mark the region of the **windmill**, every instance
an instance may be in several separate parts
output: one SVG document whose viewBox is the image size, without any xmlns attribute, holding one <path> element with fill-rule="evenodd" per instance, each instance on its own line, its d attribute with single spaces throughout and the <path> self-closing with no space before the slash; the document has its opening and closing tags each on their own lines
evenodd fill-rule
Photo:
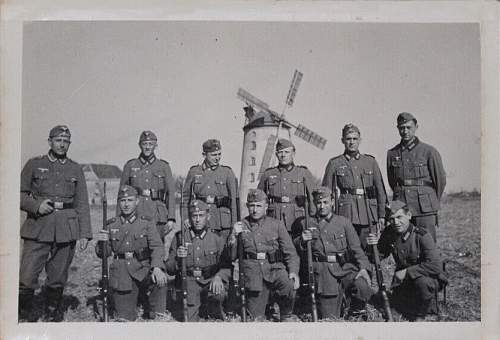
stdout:
<svg viewBox="0 0 500 340">
<path fill-rule="evenodd" d="M 294 135 L 302 139 L 308 143 L 323 150 L 326 144 L 327 140 L 301 124 L 294 124 L 285 118 L 285 111 L 287 107 L 292 107 L 300 84 L 302 79 L 303 74 L 297 70 L 295 70 L 285 103 L 281 115 L 271 109 L 267 103 L 261 100 L 240 87 L 237 93 L 237 98 L 245 102 L 247 106 L 244 108 L 246 120 L 243 128 L 244 136 L 241 171 L 240 185 L 241 208 L 244 212 L 246 196 L 249 189 L 256 187 L 262 174 L 271 164 L 274 154 L 275 146 L 277 142 L 278 138 L 287 136 L 291 140 L 291 129 L 295 130 Z"/>
</svg>

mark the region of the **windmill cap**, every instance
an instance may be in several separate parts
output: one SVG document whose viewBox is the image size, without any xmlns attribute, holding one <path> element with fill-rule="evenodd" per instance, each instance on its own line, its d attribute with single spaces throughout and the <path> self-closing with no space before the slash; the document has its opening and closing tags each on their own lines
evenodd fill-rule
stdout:
<svg viewBox="0 0 500 340">
<path fill-rule="evenodd" d="M 276 145 L 276 151 L 280 151 L 280 150 L 292 147 L 295 148 L 294 144 L 290 141 L 290 140 L 282 138 L 280 139 L 279 139 Z"/>
<path fill-rule="evenodd" d="M 215 139 L 210 139 L 206 141 L 202 144 L 203 152 L 212 152 L 216 151 L 221 150 L 221 145 L 219 140 Z"/>
</svg>

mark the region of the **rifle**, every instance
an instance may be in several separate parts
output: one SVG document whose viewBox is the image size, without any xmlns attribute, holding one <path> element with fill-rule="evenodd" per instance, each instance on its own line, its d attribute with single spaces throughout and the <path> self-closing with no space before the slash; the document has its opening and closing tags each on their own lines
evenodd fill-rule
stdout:
<svg viewBox="0 0 500 340">
<path fill-rule="evenodd" d="M 376 277 L 380 293 L 382 297 L 386 321 L 393 321 L 393 319 L 386 288 L 380 262 L 380 257 L 377 245 L 375 243 L 372 247 L 373 254 L 375 265 Z M 378 222 L 374 220 L 373 213 L 370 207 L 370 203 L 368 197 L 366 193 L 366 188 L 363 175 L 360 176 L 363 189 L 368 221 L 370 226 L 370 232 L 374 232 L 372 226 Z M 375 226 L 377 233 L 379 228 Z"/>
<path fill-rule="evenodd" d="M 247 322 L 247 307 L 244 280 L 244 274 L 242 268 L 243 256 L 244 258 L 243 250 L 243 246 L 241 232 L 238 236 L 237 248 L 239 269 L 238 274 L 239 276 L 237 285 L 238 285 L 240 295 L 241 299 L 241 318 L 242 322 Z M 238 194 L 236 200 L 236 209 L 238 223 L 241 220 L 240 199 Z"/>
<path fill-rule="evenodd" d="M 103 322 L 109 322 L 108 307 L 108 297 L 109 283 L 108 252 L 108 242 L 106 241 L 101 243 L 102 249 L 102 269 L 101 288 L 101 292 L 103 304 Z M 103 230 L 105 230 L 107 225 L 107 207 L 106 186 L 106 182 L 104 182 L 103 187 L 102 203 L 103 215 Z"/>
<path fill-rule="evenodd" d="M 310 290 L 311 298 L 312 314 L 313 322 L 317 322 L 318 320 L 317 306 L 315 292 L 316 288 L 315 287 L 315 280 L 313 263 L 312 254 L 312 249 L 311 240 L 306 242 L 307 248 L 307 253 L 308 275 L 308 282 Z M 306 180 L 304 177 L 303 181 L 304 189 L 304 195 L 306 198 L 304 203 L 305 217 L 304 222 L 305 220 L 305 229 L 310 230 L 308 221 L 309 209 L 308 205 L 307 192 Z"/>
<path fill-rule="evenodd" d="M 334 213 L 338 215 L 339 215 L 339 206 L 338 199 L 339 197 L 337 191 L 337 177 L 335 171 L 333 175 L 334 179 L 333 191 L 334 197 Z"/>
<path fill-rule="evenodd" d="M 186 259 L 184 256 L 181 260 L 181 281 L 182 291 L 183 313 L 183 321 L 186 322 L 188 321 L 188 305 L 187 298 L 188 300 L 187 279 L 187 270 Z M 186 247 L 185 236 L 185 229 L 184 222 L 182 214 L 182 206 L 180 210 L 181 217 L 181 221 L 180 225 L 181 231 L 181 238 L 180 242 L 183 247 Z M 184 182 L 181 187 L 181 206 L 183 203 L 184 197 Z"/>
</svg>

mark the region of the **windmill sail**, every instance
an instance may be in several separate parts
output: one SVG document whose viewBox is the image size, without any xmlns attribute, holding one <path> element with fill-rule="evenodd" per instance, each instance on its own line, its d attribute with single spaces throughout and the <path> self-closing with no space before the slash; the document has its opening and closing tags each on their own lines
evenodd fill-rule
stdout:
<svg viewBox="0 0 500 340">
<path fill-rule="evenodd" d="M 290 107 L 293 105 L 296 94 L 297 94 L 298 88 L 302 79 L 303 74 L 299 71 L 295 70 L 291 84 L 287 97 L 286 102 L 286 104 Z"/>
<path fill-rule="evenodd" d="M 300 124 L 296 127 L 296 130 L 294 134 L 294 135 L 319 148 L 322 149 L 325 147 L 327 140 L 314 132 L 311 130 Z"/>
</svg>

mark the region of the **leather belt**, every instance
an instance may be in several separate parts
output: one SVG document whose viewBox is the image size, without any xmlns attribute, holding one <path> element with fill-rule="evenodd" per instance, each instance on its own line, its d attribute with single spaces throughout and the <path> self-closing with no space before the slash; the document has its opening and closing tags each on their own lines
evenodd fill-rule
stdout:
<svg viewBox="0 0 500 340">
<path fill-rule="evenodd" d="M 397 186 L 428 186 L 432 187 L 433 186 L 433 182 L 428 180 L 414 179 L 406 179 L 402 180 L 399 180 L 396 182 Z"/>
<path fill-rule="evenodd" d="M 135 258 L 139 261 L 149 260 L 150 258 L 150 252 L 148 248 L 143 248 L 143 249 L 137 252 L 127 252 L 114 254 L 114 258 L 117 259 L 128 259 Z"/>
<path fill-rule="evenodd" d="M 163 201 L 164 199 L 165 194 L 165 190 L 149 189 L 138 189 L 139 194 L 142 196 L 150 197 L 153 200 L 159 200 Z"/>
<path fill-rule="evenodd" d="M 376 190 L 374 186 L 369 186 L 371 187 L 366 187 L 365 189 L 361 188 L 344 188 L 340 189 L 340 193 L 342 194 L 346 194 L 362 196 L 366 194 L 367 198 L 376 198 Z"/>
<path fill-rule="evenodd" d="M 59 210 L 68 209 L 72 209 L 74 207 L 73 203 L 55 202 L 50 202 L 53 204 L 51 204 L 54 209 Z"/>
<path fill-rule="evenodd" d="M 222 207 L 232 208 L 231 207 L 231 198 L 227 196 L 215 196 L 209 195 L 207 196 L 196 196 L 196 200 L 197 199 L 201 200 L 208 204 L 211 204 L 216 205 L 217 208 Z"/>
<path fill-rule="evenodd" d="M 198 279 L 199 278 L 207 279 L 213 276 L 217 273 L 218 267 L 215 265 L 211 265 L 213 266 L 209 266 L 202 268 L 198 267 L 190 268 L 185 271 L 188 276 L 192 276 Z"/>
<path fill-rule="evenodd" d="M 291 196 L 293 197 L 287 196 L 270 196 L 269 198 L 272 203 L 283 203 L 304 204 L 305 200 L 305 196 L 303 195 L 299 195 L 295 196 Z"/>
<path fill-rule="evenodd" d="M 245 252 L 244 257 L 246 259 L 259 260 L 263 260 L 267 259 L 269 263 L 283 262 L 283 256 L 282 251 L 278 250 L 271 253 L 262 252 L 254 253 Z"/>
<path fill-rule="evenodd" d="M 313 258 L 313 262 L 322 262 L 335 263 L 339 263 L 342 267 L 345 263 L 349 262 L 349 258 L 348 260 L 349 254 L 346 252 L 338 252 L 340 253 L 336 253 L 327 255 L 314 255 Z"/>
</svg>

